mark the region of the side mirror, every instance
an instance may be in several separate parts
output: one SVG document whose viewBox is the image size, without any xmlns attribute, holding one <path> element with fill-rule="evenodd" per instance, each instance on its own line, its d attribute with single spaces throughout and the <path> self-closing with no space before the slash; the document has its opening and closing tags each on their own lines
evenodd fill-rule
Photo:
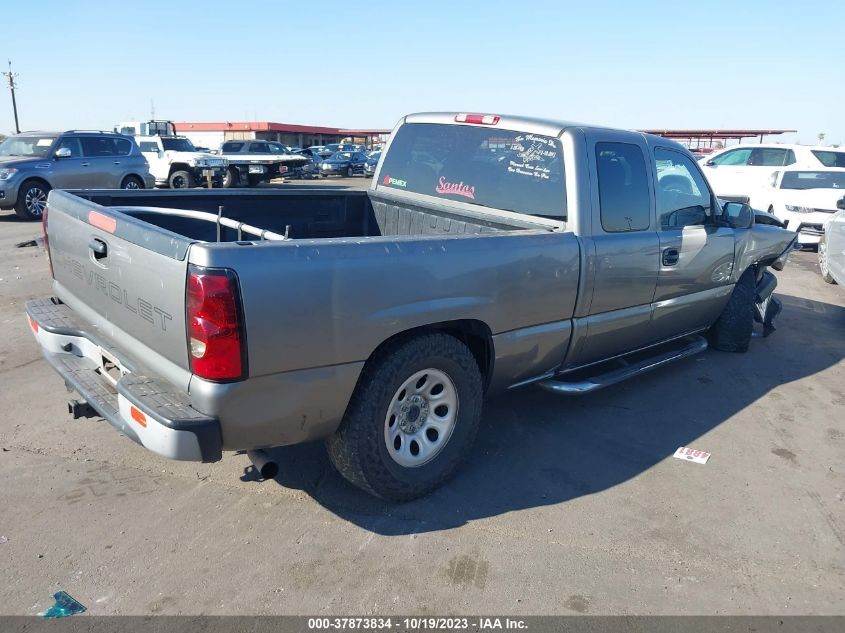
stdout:
<svg viewBox="0 0 845 633">
<path fill-rule="evenodd" d="M 844 210 L 845 210 L 845 196 L 837 201 L 837 209 Z"/>
<path fill-rule="evenodd" d="M 739 228 L 746 229 L 751 227 L 754 222 L 754 213 L 752 208 L 747 204 L 736 202 L 726 202 L 723 208 L 723 217 L 731 228 Z"/>
<path fill-rule="evenodd" d="M 710 166 L 715 166 L 716 164 L 713 159 L 708 159 L 710 160 L 705 161 L 705 165 Z"/>
<path fill-rule="evenodd" d="M 62 147 L 57 150 L 54 155 L 58 159 L 70 158 L 72 155 L 71 149 L 66 147 Z"/>
</svg>

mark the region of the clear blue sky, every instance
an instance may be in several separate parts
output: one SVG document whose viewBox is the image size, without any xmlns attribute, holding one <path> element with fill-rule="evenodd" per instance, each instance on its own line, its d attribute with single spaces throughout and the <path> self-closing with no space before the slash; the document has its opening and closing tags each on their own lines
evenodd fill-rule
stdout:
<svg viewBox="0 0 845 633">
<path fill-rule="evenodd" d="M 412 111 L 441 110 L 525 114 L 632 128 L 794 127 L 800 132 L 782 140 L 814 141 L 818 132 L 826 132 L 826 143 L 845 143 L 845 70 L 841 50 L 845 34 L 845 2 L 767 1 L 554 2 L 443 1 L 288 2 L 236 1 L 111 3 L 103 1 L 43 0 L 4 3 L 0 60 L 11 59 L 19 76 L 18 102 L 22 128 L 107 128 L 130 117 L 148 118 L 153 98 L 157 117 L 178 120 L 263 120 L 348 127 L 391 127 L 401 115 Z M 8 89 L 0 91 L 0 132 L 14 128 Z"/>
</svg>

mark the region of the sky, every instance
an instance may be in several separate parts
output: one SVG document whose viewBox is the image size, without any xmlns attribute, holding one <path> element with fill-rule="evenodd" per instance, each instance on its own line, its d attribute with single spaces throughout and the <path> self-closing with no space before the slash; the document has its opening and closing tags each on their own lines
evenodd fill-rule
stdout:
<svg viewBox="0 0 845 633">
<path fill-rule="evenodd" d="M 272 121 L 351 128 L 391 128 L 402 115 L 422 111 L 455 111 L 526 115 L 627 128 L 789 128 L 799 132 L 775 138 L 787 142 L 814 143 L 823 131 L 825 144 L 845 143 L 845 68 L 840 49 L 845 33 L 845 3 L 837 1 L 700 1 L 554 2 L 399 0 L 271 2 L 262 1 L 134 2 L 44 0 L 4 5 L 0 60 L 10 59 L 18 76 L 17 98 L 21 129 L 111 128 L 120 121 L 149 118 L 153 101 L 156 117 L 178 121 Z M 0 92 L 0 133 L 14 130 L 10 95 L 4 84 Z"/>
</svg>

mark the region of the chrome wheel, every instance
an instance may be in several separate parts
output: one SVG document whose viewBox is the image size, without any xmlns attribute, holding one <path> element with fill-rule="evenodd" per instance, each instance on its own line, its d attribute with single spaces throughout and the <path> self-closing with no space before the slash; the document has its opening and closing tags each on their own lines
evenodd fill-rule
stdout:
<svg viewBox="0 0 845 633">
<path fill-rule="evenodd" d="M 48 196 L 44 189 L 38 186 L 32 186 L 25 192 L 25 206 L 27 211 L 34 217 L 41 217 L 46 206 Z"/>
<path fill-rule="evenodd" d="M 404 382 L 395 393 L 388 408 L 384 428 L 384 438 L 388 452 L 394 461 L 404 467 L 418 467 L 430 461 L 440 453 L 449 441 L 455 426 L 459 406 L 457 390 L 451 378 L 441 370 L 430 368 L 415 373 Z"/>
<path fill-rule="evenodd" d="M 123 189 L 128 190 L 137 190 L 141 189 L 139 183 L 134 179 L 128 179 L 124 184 Z"/>
<path fill-rule="evenodd" d="M 821 274 L 825 277 L 829 277 L 828 259 L 826 249 L 826 242 L 823 240 L 821 240 L 818 245 L 818 261 Z"/>
</svg>

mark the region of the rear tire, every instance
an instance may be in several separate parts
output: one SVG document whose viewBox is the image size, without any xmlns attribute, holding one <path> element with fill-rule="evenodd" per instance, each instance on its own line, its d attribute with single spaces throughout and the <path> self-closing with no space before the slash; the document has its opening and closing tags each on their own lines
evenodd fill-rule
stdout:
<svg viewBox="0 0 845 633">
<path fill-rule="evenodd" d="M 51 189 L 48 184 L 35 180 L 28 180 L 23 183 L 19 189 L 17 202 L 14 207 L 16 215 L 20 218 L 26 220 L 40 220 L 47 203 L 47 198 Z"/>
<path fill-rule="evenodd" d="M 229 167 L 226 171 L 223 180 L 222 188 L 233 188 L 238 186 L 239 180 L 239 173 L 237 169 L 233 167 Z"/>
<path fill-rule="evenodd" d="M 145 188 L 144 184 L 142 180 L 136 176 L 131 175 L 124 178 L 121 184 L 121 189 L 136 190 L 143 189 Z"/>
<path fill-rule="evenodd" d="M 480 423 L 483 394 L 482 377 L 475 359 L 467 346 L 456 338 L 443 333 L 431 333 L 398 340 L 387 345 L 367 362 L 337 432 L 326 440 L 327 451 L 333 464 L 343 477 L 366 492 L 389 501 L 406 501 L 426 494 L 439 486 L 452 476 L 470 452 Z"/>
<path fill-rule="evenodd" d="M 837 284 L 836 280 L 831 275 L 829 270 L 827 246 L 825 236 L 822 236 L 818 244 L 818 260 L 821 276 L 824 281 L 829 284 Z"/>
<path fill-rule="evenodd" d="M 191 188 L 195 187 L 195 182 L 193 176 L 190 172 L 183 170 L 177 170 L 171 174 L 168 180 L 169 185 L 171 189 Z"/>
<path fill-rule="evenodd" d="M 711 347 L 721 351 L 742 353 L 747 351 L 752 337 L 753 329 L 756 285 L 755 280 L 754 270 L 750 268 L 743 273 L 735 286 L 728 302 L 715 324 L 711 328 L 708 334 Z"/>
</svg>

